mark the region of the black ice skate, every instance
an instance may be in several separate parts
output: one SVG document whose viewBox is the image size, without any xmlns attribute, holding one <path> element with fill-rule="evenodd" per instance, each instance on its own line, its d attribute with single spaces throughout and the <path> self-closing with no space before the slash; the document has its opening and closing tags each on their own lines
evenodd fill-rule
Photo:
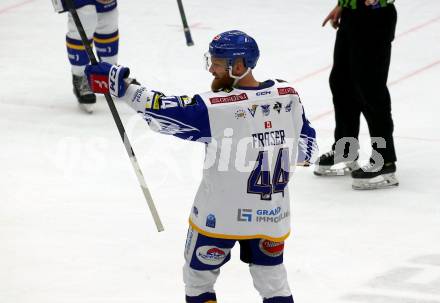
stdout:
<svg viewBox="0 0 440 303">
<path fill-rule="evenodd" d="M 357 156 L 355 161 L 348 160 L 347 155 L 342 155 L 336 156 L 334 150 L 332 150 L 324 154 L 319 157 L 315 164 L 314 174 L 318 176 L 341 176 L 348 175 L 350 172 L 359 168 L 357 161 Z"/>
<path fill-rule="evenodd" d="M 84 76 L 79 76 L 73 75 L 72 81 L 73 83 L 73 91 L 79 103 L 80 108 L 86 112 L 88 113 L 92 113 L 93 111 L 94 105 L 96 102 L 96 97 L 94 93 L 92 92 L 90 88 L 86 77 Z"/>
<path fill-rule="evenodd" d="M 395 175 L 396 167 L 394 162 L 385 163 L 382 167 L 378 167 L 374 164 L 370 162 L 369 164 L 352 172 L 353 183 L 352 185 L 353 189 L 361 190 L 370 189 L 374 189 L 387 188 L 391 187 L 398 186 L 398 181 Z"/>
</svg>

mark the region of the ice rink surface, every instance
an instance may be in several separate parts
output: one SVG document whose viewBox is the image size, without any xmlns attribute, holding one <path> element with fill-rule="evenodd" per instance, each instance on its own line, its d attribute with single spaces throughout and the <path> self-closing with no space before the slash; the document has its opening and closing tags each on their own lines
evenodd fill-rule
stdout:
<svg viewBox="0 0 440 303">
<path fill-rule="evenodd" d="M 103 97 L 99 97 L 97 108 L 93 116 L 80 112 L 72 93 L 70 69 L 65 50 L 66 15 L 55 14 L 48 0 L 0 0 L 0 303 L 96 303 L 183 302 L 184 294 L 181 271 L 189 210 L 201 177 L 204 150 L 202 145 L 154 133 L 124 104 L 117 105 L 164 224 L 165 232 L 157 233 L 118 133 Z M 292 183 L 293 231 L 286 244 L 285 263 L 296 303 L 440 303 L 440 167 L 436 164 L 440 151 L 440 96 L 440 0 L 397 0 L 398 20 L 389 79 L 392 101 L 400 187 L 391 190 L 352 191 L 350 177 L 319 178 L 312 175 L 312 169 L 298 169 Z M 120 1 L 120 64 L 130 67 L 139 82 L 170 94 L 192 94 L 208 90 L 212 76 L 204 70 L 202 58 L 213 35 L 231 29 L 240 29 L 256 37 L 262 54 L 255 72 L 257 79 L 278 78 L 292 81 L 301 96 L 307 113 L 317 131 L 321 153 L 330 149 L 334 122 L 328 81 L 335 33 L 330 27 L 322 28 L 320 24 L 336 1 L 304 0 L 267 2 L 259 0 L 183 1 L 196 46 L 186 47 L 176 2 L 171 0 L 153 1 Z M 246 265 L 240 262 L 237 246 L 232 252 L 232 261 L 224 266 L 216 287 L 219 302 L 260 302 Z M 364 123 L 361 131 L 362 159 L 368 158 L 368 132 Z"/>
</svg>

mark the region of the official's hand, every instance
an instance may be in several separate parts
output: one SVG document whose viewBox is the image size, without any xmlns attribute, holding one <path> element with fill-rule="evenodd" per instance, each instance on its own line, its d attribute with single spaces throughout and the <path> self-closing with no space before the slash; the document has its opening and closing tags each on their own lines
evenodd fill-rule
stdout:
<svg viewBox="0 0 440 303">
<path fill-rule="evenodd" d="M 98 93 L 105 94 L 109 93 L 113 96 L 118 97 L 124 96 L 127 87 L 124 80 L 129 76 L 130 72 L 129 68 L 117 65 L 112 65 L 108 63 L 104 62 L 99 63 L 94 65 L 87 65 L 85 69 L 85 73 L 88 79 L 90 87 L 94 93 Z"/>
<path fill-rule="evenodd" d="M 333 28 L 337 29 L 339 27 L 341 14 L 343 8 L 337 5 L 328 15 L 324 20 L 322 24 L 323 28 L 325 25 L 329 20 Z"/>
</svg>

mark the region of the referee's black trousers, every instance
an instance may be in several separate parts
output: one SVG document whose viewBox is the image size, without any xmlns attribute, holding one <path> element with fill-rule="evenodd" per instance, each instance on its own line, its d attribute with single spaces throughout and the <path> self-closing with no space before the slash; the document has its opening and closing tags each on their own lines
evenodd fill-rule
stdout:
<svg viewBox="0 0 440 303">
<path fill-rule="evenodd" d="M 339 28 L 337 32 L 334 53 L 334 62 L 330 77 L 330 87 L 332 91 L 336 122 L 335 133 L 335 143 L 346 136 L 358 139 L 360 124 L 360 114 L 363 114 L 367 122 L 373 148 L 384 157 L 385 163 L 396 161 L 396 157 L 393 136 L 393 122 L 391 112 L 391 100 L 387 86 L 387 82 L 391 53 L 391 43 L 394 38 L 397 15 L 394 5 L 390 5 L 384 8 L 374 9 L 363 7 L 356 10 L 343 9 Z M 385 139 L 386 148 L 379 148 L 375 142 L 377 137 Z M 356 143 L 349 147 L 352 152 L 359 149 Z"/>
</svg>

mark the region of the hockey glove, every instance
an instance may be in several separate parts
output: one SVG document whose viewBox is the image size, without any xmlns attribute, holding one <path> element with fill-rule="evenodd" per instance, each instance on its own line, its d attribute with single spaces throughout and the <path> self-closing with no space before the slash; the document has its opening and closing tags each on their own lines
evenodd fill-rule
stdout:
<svg viewBox="0 0 440 303">
<path fill-rule="evenodd" d="M 108 63 L 104 62 L 99 63 L 94 65 L 87 65 L 85 69 L 85 73 L 88 79 L 90 87 L 94 93 L 98 93 L 105 94 L 109 93 L 113 96 L 118 97 L 124 96 L 127 87 L 123 80 L 129 76 L 130 72 L 129 68 L 117 65 L 112 65 Z"/>
</svg>

